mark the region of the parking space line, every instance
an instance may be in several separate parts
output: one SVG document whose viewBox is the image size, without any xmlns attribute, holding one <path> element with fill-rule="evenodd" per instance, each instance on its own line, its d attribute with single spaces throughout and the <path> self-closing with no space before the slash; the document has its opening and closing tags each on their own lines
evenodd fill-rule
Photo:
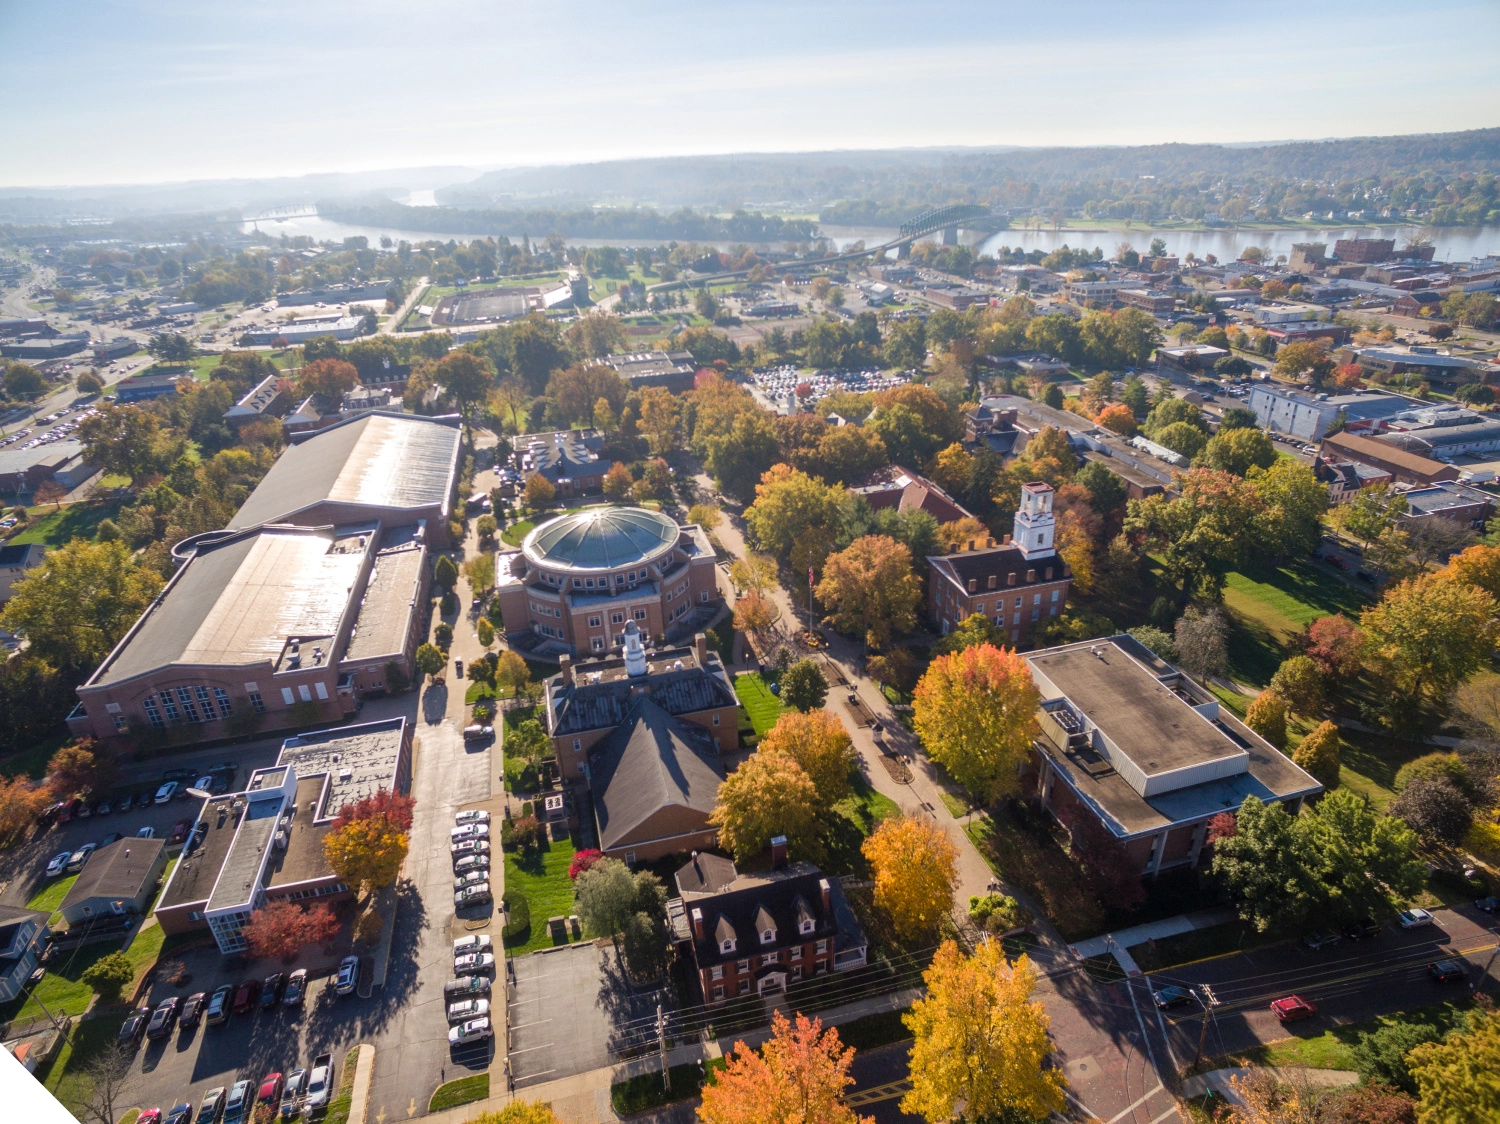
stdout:
<svg viewBox="0 0 1500 1124">
<path fill-rule="evenodd" d="M 1175 1105 L 1151 1122 L 1151 1124 L 1162 1124 L 1162 1122 L 1179 1115 L 1178 1110 Z"/>
<path fill-rule="evenodd" d="M 509 1001 L 509 1006 L 514 1007 L 526 1003 L 540 1002 L 551 997 L 544 996 L 528 999 L 518 999 Z"/>
<path fill-rule="evenodd" d="M 508 1052 L 508 1056 L 514 1056 L 538 1050 L 551 1048 L 554 1044 L 549 1042 L 543 1045 L 517 1050 L 512 1050 Z"/>
<path fill-rule="evenodd" d="M 517 1085 L 524 1081 L 528 1081 L 543 1077 L 556 1072 L 555 1068 L 530 1074 L 524 1076 L 516 1078 Z"/>
<path fill-rule="evenodd" d="M 552 1019 L 545 1019 L 541 1020 L 537 1020 L 533 1022 L 524 1024 L 516 1024 L 512 1025 L 511 1029 L 516 1030 L 536 1025 L 541 1025 L 555 1020 Z"/>
</svg>

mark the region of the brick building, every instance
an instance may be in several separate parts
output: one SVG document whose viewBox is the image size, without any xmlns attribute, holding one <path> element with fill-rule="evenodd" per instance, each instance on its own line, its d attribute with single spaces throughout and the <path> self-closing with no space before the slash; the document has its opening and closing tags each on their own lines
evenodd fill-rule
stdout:
<svg viewBox="0 0 1500 1124">
<path fill-rule="evenodd" d="M 1072 574 L 1054 547 L 1053 489 L 1043 482 L 1023 485 L 1021 507 L 1015 517 L 1012 540 L 995 546 L 992 540 L 967 545 L 953 554 L 929 557 L 929 616 L 945 635 L 971 614 L 977 613 L 991 619 L 996 627 L 1007 630 L 1012 645 L 1028 645 L 1033 629 L 1043 620 L 1060 615 L 1065 607 Z"/>
</svg>

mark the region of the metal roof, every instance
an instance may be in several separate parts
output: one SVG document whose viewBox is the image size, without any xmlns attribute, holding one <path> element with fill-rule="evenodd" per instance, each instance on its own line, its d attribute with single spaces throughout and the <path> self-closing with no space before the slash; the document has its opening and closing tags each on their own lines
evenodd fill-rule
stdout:
<svg viewBox="0 0 1500 1124">
<path fill-rule="evenodd" d="M 523 542 L 523 551 L 533 564 L 552 569 L 605 570 L 656 561 L 669 551 L 679 538 L 680 530 L 675 521 L 656 512 L 634 507 L 594 507 L 559 517 L 533 530 Z"/>
</svg>

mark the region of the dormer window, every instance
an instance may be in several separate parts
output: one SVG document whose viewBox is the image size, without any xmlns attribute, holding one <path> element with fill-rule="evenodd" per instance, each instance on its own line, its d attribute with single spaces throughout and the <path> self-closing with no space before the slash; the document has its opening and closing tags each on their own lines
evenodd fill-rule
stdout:
<svg viewBox="0 0 1500 1124">
<path fill-rule="evenodd" d="M 775 928 L 762 931 L 760 935 L 760 940 L 763 945 L 775 944 L 776 934 Z"/>
<path fill-rule="evenodd" d="M 736 950 L 736 940 L 733 938 L 728 938 L 720 941 L 720 949 L 721 955 L 728 955 L 733 954 Z"/>
<path fill-rule="evenodd" d="M 755 930 L 759 933 L 761 945 L 775 944 L 777 933 L 777 927 L 775 921 L 764 906 L 759 906 L 756 911 L 754 920 Z"/>
<path fill-rule="evenodd" d="M 813 933 L 815 929 L 815 923 L 811 918 L 800 921 L 799 928 L 799 935 L 809 935 Z"/>
</svg>

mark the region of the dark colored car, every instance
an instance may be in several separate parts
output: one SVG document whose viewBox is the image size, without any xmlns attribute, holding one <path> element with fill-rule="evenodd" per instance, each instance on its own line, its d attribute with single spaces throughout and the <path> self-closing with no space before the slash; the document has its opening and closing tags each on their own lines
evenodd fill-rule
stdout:
<svg viewBox="0 0 1500 1124">
<path fill-rule="evenodd" d="M 307 978 L 308 974 L 306 969 L 299 969 L 289 975 L 282 1001 L 284 1006 L 291 1007 L 299 1006 L 305 1001 L 307 986 Z"/>
<path fill-rule="evenodd" d="M 181 842 L 186 838 L 191 826 L 190 821 L 186 819 L 181 819 L 174 824 L 169 839 L 169 844 L 176 844 Z"/>
<path fill-rule="evenodd" d="M 189 996 L 185 1002 L 179 1020 L 179 1025 L 185 1029 L 194 1029 L 201 1020 L 207 1003 L 206 993 L 200 992 Z"/>
<path fill-rule="evenodd" d="M 1438 983 L 1461 982 L 1467 979 L 1467 970 L 1462 962 L 1451 960 L 1444 960 L 1428 964 L 1426 969 L 1428 973 Z"/>
<path fill-rule="evenodd" d="M 1351 922 L 1343 927 L 1342 932 L 1344 938 L 1353 941 L 1378 936 L 1384 928 L 1378 920 L 1367 918 L 1362 920 Z"/>
<path fill-rule="evenodd" d="M 285 981 L 284 973 L 277 972 L 265 978 L 263 982 L 259 1003 L 263 1010 L 272 1009 L 279 1004 Z"/>
<path fill-rule="evenodd" d="M 135 1010 L 130 1014 L 122 1025 L 117 1036 L 117 1044 L 124 1048 L 132 1048 L 138 1045 L 146 1031 L 147 1025 L 151 1018 L 152 1012 L 150 1008 L 143 1007 Z"/>
<path fill-rule="evenodd" d="M 1153 999 L 1157 1007 L 1164 1009 L 1187 1003 L 1192 998 L 1192 994 L 1189 990 L 1176 985 L 1172 985 L 1152 992 Z"/>
<path fill-rule="evenodd" d="M 146 1032 L 147 1039 L 154 1040 L 169 1036 L 178 1017 L 181 1001 L 180 997 L 172 996 L 162 1001 L 153 1012 L 149 1021 Z"/>
<path fill-rule="evenodd" d="M 184 768 L 167 769 L 162 775 L 163 782 L 191 782 L 199 775 L 195 770 Z"/>
<path fill-rule="evenodd" d="M 232 996 L 234 991 L 233 985 L 223 985 L 216 989 L 209 1001 L 206 1010 L 206 1022 L 208 1026 L 217 1026 L 227 1022 L 231 1011 Z"/>
<path fill-rule="evenodd" d="M 1475 908 L 1483 912 L 1490 913 L 1494 913 L 1500 910 L 1500 900 L 1493 896 L 1489 896 L 1476 900 L 1474 903 Z"/>
<path fill-rule="evenodd" d="M 1317 951 L 1337 943 L 1341 938 L 1339 934 L 1329 931 L 1311 934 L 1303 938 L 1302 942 L 1305 947 L 1313 951 Z"/>
<path fill-rule="evenodd" d="M 165 1124 L 191 1124 L 193 1113 L 193 1109 L 190 1103 L 180 1103 L 171 1109 L 165 1119 Z"/>
<path fill-rule="evenodd" d="M 258 999 L 261 985 L 260 981 L 255 979 L 247 979 L 241 983 L 235 991 L 232 1008 L 235 1014 L 242 1014 L 251 1010 L 255 1005 Z"/>
</svg>

